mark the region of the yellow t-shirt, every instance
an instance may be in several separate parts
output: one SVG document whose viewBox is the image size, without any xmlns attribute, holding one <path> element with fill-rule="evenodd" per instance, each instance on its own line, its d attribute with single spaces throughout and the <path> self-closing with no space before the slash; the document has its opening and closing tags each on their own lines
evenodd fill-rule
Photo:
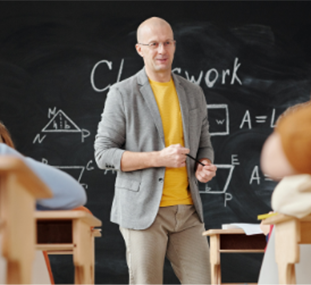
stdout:
<svg viewBox="0 0 311 285">
<path fill-rule="evenodd" d="M 184 146 L 183 128 L 178 96 L 172 79 L 168 82 L 163 83 L 161 82 L 156 82 L 149 79 L 150 84 L 154 94 L 158 107 L 161 116 L 165 140 L 165 146 L 167 147 L 173 144 L 180 144 Z M 186 166 L 181 168 L 166 168 L 165 174 L 163 192 L 160 207 L 182 204 L 193 204 L 192 198 L 188 188 L 188 181 Z"/>
</svg>

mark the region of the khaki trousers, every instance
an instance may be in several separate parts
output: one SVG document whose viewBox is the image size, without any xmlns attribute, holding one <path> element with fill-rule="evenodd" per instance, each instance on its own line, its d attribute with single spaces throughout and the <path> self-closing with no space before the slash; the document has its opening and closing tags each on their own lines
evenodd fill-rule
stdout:
<svg viewBox="0 0 311 285">
<path fill-rule="evenodd" d="M 134 230 L 119 227 L 124 238 L 126 246 L 126 255 L 129 272 L 129 284 L 163 284 L 163 271 L 165 256 L 170 260 L 173 269 L 181 284 L 210 284 L 210 272 L 209 249 L 206 237 L 201 236 L 204 230 L 204 225 L 200 222 L 193 205 L 178 205 L 167 207 L 161 207 L 154 222 L 148 229 L 142 230 Z"/>
</svg>

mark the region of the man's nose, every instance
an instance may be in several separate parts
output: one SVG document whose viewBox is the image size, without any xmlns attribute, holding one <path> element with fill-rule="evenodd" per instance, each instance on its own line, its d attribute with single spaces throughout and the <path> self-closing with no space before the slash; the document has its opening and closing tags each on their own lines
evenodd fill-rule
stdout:
<svg viewBox="0 0 311 285">
<path fill-rule="evenodd" d="M 166 49 L 164 43 L 159 43 L 158 50 L 159 53 L 165 53 L 166 51 Z"/>
</svg>

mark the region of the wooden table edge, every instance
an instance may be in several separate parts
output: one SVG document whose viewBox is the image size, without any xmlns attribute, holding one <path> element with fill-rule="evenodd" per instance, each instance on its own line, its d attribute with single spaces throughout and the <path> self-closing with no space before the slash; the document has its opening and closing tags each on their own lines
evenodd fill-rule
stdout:
<svg viewBox="0 0 311 285">
<path fill-rule="evenodd" d="M 100 220 L 91 214 L 87 212 L 78 210 L 54 210 L 52 211 L 36 211 L 35 213 L 35 217 L 37 221 L 52 220 L 68 220 L 81 219 L 91 226 L 100 227 L 102 224 L 101 220 Z"/>
<path fill-rule="evenodd" d="M 209 236 L 223 234 L 244 234 L 246 235 L 244 231 L 245 230 L 239 229 L 211 229 L 202 233 L 203 236 Z"/>
</svg>

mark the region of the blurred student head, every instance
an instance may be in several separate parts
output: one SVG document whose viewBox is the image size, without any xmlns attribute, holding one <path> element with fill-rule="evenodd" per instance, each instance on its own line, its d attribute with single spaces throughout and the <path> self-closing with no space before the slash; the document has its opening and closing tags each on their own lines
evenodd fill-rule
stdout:
<svg viewBox="0 0 311 285">
<path fill-rule="evenodd" d="M 14 144 L 12 140 L 9 132 L 6 127 L 5 127 L 3 123 L 0 122 L 0 142 L 4 143 L 13 148 L 15 148 Z"/>
<path fill-rule="evenodd" d="M 276 122 L 276 126 L 278 124 L 280 120 L 289 115 L 300 110 L 300 109 L 305 107 L 309 105 L 311 105 L 311 101 L 306 101 L 308 102 L 299 103 L 295 105 L 293 105 L 287 108 L 279 117 Z"/>
<path fill-rule="evenodd" d="M 290 107 L 278 118 L 274 132 L 268 137 L 263 146 L 261 153 L 261 170 L 275 180 L 279 180 L 286 176 L 293 175 L 300 173 L 311 173 L 310 170 L 301 170 L 301 162 L 306 163 L 310 161 L 308 158 L 308 153 L 309 145 L 308 138 L 310 126 L 310 120 L 306 120 L 305 115 L 302 119 L 300 114 L 310 114 L 311 101 L 307 101 Z M 286 138 L 284 143 L 281 137 L 281 131 Z M 286 146 L 287 151 L 284 150 L 284 146 Z M 291 158 L 289 161 L 289 152 Z M 295 156 L 296 161 L 292 158 Z M 296 162 L 300 165 L 297 167 Z M 296 159 L 298 155 L 300 159 Z M 298 167 L 300 170 L 297 172 Z M 305 160 L 301 158 L 306 158 Z"/>
</svg>

